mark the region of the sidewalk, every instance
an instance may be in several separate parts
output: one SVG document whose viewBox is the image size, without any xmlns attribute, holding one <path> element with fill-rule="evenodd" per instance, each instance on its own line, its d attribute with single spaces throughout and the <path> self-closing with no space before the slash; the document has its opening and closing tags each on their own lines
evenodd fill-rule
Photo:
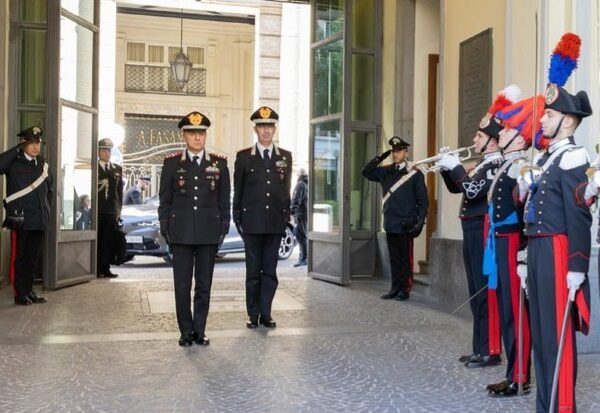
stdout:
<svg viewBox="0 0 600 413">
<path fill-rule="evenodd" d="M 469 350 L 470 324 L 468 319 L 452 318 L 416 292 L 408 302 L 384 301 L 377 297 L 388 288 L 385 281 L 360 280 L 345 288 L 305 277 L 305 268 L 290 268 L 291 260 L 279 263 L 280 284 L 273 314 L 279 328 L 269 331 L 262 327 L 253 331 L 245 328 L 243 266 L 233 263 L 217 264 L 207 334 L 211 341 L 210 347 L 180 348 L 172 300 L 171 268 L 159 264 L 119 268 L 119 280 L 99 280 L 58 291 L 46 292 L 48 304 L 28 307 L 13 306 L 9 289 L 0 290 L 0 403 L 3 411 L 18 412 L 323 412 L 534 412 L 534 395 L 506 400 L 491 399 L 484 393 L 485 385 L 502 379 L 505 366 L 476 370 L 465 369 L 456 359 Z M 596 390 L 600 379 L 600 355 L 580 356 L 577 395 L 579 412 L 600 412 L 600 396 Z"/>
</svg>

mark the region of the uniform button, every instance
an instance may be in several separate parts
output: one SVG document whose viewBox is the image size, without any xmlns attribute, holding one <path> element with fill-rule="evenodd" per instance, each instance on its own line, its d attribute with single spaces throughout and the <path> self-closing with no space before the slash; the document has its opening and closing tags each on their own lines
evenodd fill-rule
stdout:
<svg viewBox="0 0 600 413">
<path fill-rule="evenodd" d="M 500 178 L 499 181 L 502 182 L 503 180 L 503 178 Z"/>
<path fill-rule="evenodd" d="M 197 206 L 194 206 L 193 209 L 196 210 L 197 210 Z"/>
<path fill-rule="evenodd" d="M 271 171 L 268 169 L 265 171 L 268 173 Z"/>
<path fill-rule="evenodd" d="M 543 201 L 539 201 L 539 204 L 542 205 L 543 205 Z"/>
<path fill-rule="evenodd" d="M 538 211 L 538 215 L 542 215 L 542 211 Z"/>
<path fill-rule="evenodd" d="M 265 205 L 267 206 L 264 208 L 269 209 L 269 205 Z"/>
<path fill-rule="evenodd" d="M 538 225 L 541 225 L 542 223 L 542 221 L 538 221 Z"/>
<path fill-rule="evenodd" d="M 495 235 L 499 235 L 499 232 L 497 231 L 496 230 Z"/>
<path fill-rule="evenodd" d="M 198 187 L 196 186 L 195 185 L 194 190 L 198 190 Z"/>
<path fill-rule="evenodd" d="M 194 200 L 197 200 L 199 198 L 196 196 L 194 196 Z"/>
<path fill-rule="evenodd" d="M 540 232 L 541 234 L 541 230 L 537 230 L 538 235 Z"/>
<path fill-rule="evenodd" d="M 465 200 L 464 203 L 467 204 L 468 202 L 468 200 Z"/>
<path fill-rule="evenodd" d="M 546 184 L 546 180 L 543 180 L 542 183 L 545 184 Z"/>
<path fill-rule="evenodd" d="M 501 192 L 502 190 L 502 188 L 498 188 L 498 192 Z"/>
<path fill-rule="evenodd" d="M 463 207 L 462 210 L 465 211 L 466 211 L 466 208 Z"/>
<path fill-rule="evenodd" d="M 246 211 L 246 208 L 243 208 L 243 211 Z"/>
<path fill-rule="evenodd" d="M 497 209 L 501 209 L 501 206 L 499 205 L 497 205 Z"/>
<path fill-rule="evenodd" d="M 270 184 L 270 182 L 271 181 L 267 180 L 267 184 Z"/>
<path fill-rule="evenodd" d="M 545 194 L 545 191 L 543 190 L 542 189 L 541 194 Z"/>
<path fill-rule="evenodd" d="M 198 178 L 198 176 L 194 176 L 194 179 L 197 180 Z"/>
<path fill-rule="evenodd" d="M 501 197 L 499 196 L 498 195 L 497 200 L 501 200 Z"/>
<path fill-rule="evenodd" d="M 270 195 L 270 193 L 266 193 L 266 196 L 269 197 Z"/>
<path fill-rule="evenodd" d="M 500 214 L 496 214 L 496 217 L 499 218 L 500 218 Z"/>
</svg>

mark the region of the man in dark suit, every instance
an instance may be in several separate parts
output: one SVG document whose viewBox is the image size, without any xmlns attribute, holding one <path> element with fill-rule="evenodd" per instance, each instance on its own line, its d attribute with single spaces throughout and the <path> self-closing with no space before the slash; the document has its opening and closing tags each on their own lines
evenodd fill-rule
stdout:
<svg viewBox="0 0 600 413">
<path fill-rule="evenodd" d="M 306 170 L 302 168 L 298 170 L 297 177 L 297 183 L 294 189 L 291 204 L 291 212 L 294 218 L 295 224 L 294 232 L 300 251 L 299 258 L 297 262 L 293 264 L 294 267 L 305 266 L 307 265 L 307 222 L 308 212 L 307 208 L 308 196 L 308 176 Z"/>
<path fill-rule="evenodd" d="M 199 345 L 209 345 L 209 340 L 204 334 L 209 309 L 210 293 L 216 254 L 219 245 L 229 230 L 230 216 L 230 180 L 226 157 L 205 152 L 205 144 L 210 120 L 201 112 L 192 112 L 181 119 L 178 126 L 183 132 L 183 138 L 186 143 L 186 151 L 165 158 L 161 175 L 159 194 L 160 201 L 158 210 L 161 233 L 171 247 L 173 254 L 173 269 L 177 320 L 181 335 L 179 342 L 179 346 L 191 346 L 194 342 Z M 194 298 L 194 311 L 192 316 L 190 294 L 193 277 L 195 281 Z"/>
<path fill-rule="evenodd" d="M 110 266 L 113 254 L 113 244 L 114 234 L 117 228 L 123 202 L 123 191 L 122 170 L 121 166 L 110 161 L 113 144 L 112 140 L 108 138 L 99 140 L 98 147 L 98 230 L 97 278 L 115 278 L 119 275 L 110 271 Z"/>
<path fill-rule="evenodd" d="M 0 155 L 0 174 L 6 175 L 7 183 L 7 197 L 4 201 L 6 216 L 3 226 L 12 230 L 13 252 L 16 248 L 16 258 L 11 273 L 13 275 L 14 303 L 18 305 L 28 305 L 48 302 L 45 298 L 37 295 L 33 290 L 33 270 L 39 256 L 44 236 L 49 224 L 49 208 L 52 197 L 52 177 L 44 159 L 39 155 L 43 133 L 42 129 L 38 127 L 31 127 L 22 131 L 17 135 L 20 139 L 20 144 Z"/>
<path fill-rule="evenodd" d="M 246 266 L 246 300 L 248 317 L 247 328 L 256 328 L 260 324 L 272 329 L 277 326 L 271 315 L 271 308 L 278 282 L 276 271 L 278 259 L 278 251 L 282 236 L 290 219 L 290 195 L 292 168 L 292 154 L 276 146 L 273 142 L 278 114 L 271 108 L 264 106 L 257 109 L 249 119 L 255 123 L 254 130 L 257 136 L 257 144 L 238 152 L 235 160 L 234 181 L 233 218 L 239 233 L 243 236 L 245 244 Z"/>
<path fill-rule="evenodd" d="M 125 195 L 123 205 L 138 205 L 143 203 L 143 197 L 142 192 L 147 189 L 150 183 L 150 177 L 141 177 L 137 179 L 135 184 L 127 191 Z"/>
<path fill-rule="evenodd" d="M 384 225 L 390 258 L 392 282 L 390 292 L 380 297 L 384 299 L 395 299 L 399 301 L 407 300 L 412 286 L 413 278 L 413 239 L 419 235 L 423 227 L 427 215 L 428 205 L 427 191 L 424 181 L 423 173 L 419 170 L 409 168 L 406 158 L 409 144 L 397 136 L 393 136 L 389 141 L 391 149 L 376 157 L 365 166 L 362 172 L 363 176 L 369 180 L 381 183 L 383 196 Z M 384 160 L 391 152 L 393 159 L 393 164 L 379 167 L 378 164 Z"/>
</svg>

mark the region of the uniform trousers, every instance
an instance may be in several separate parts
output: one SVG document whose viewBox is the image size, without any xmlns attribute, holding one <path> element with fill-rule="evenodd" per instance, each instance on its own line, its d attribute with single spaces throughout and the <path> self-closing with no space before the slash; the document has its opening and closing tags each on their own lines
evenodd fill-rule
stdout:
<svg viewBox="0 0 600 413">
<path fill-rule="evenodd" d="M 270 317 L 272 302 L 278 285 L 278 281 L 276 272 L 278 260 L 278 253 L 282 236 L 279 234 L 244 234 L 246 271 L 246 298 L 247 312 L 249 317 L 254 318 L 260 315 L 266 318 Z"/>
<path fill-rule="evenodd" d="M 33 273 L 40 253 L 45 231 L 33 231 L 19 229 L 21 230 L 13 230 L 11 236 L 14 260 L 14 279 L 13 290 L 15 297 L 25 296 L 33 291 L 34 276 Z"/>
<path fill-rule="evenodd" d="M 110 272 L 110 267 L 112 260 L 114 236 L 117 226 L 117 218 L 116 214 L 108 214 L 98 213 L 98 238 L 97 242 L 98 246 L 97 262 L 98 274 L 105 275 Z"/>
<path fill-rule="evenodd" d="M 522 346 L 522 364 L 524 373 L 520 374 L 518 341 L 519 333 L 519 316 L 520 282 L 517 272 L 517 254 L 520 242 L 520 232 L 496 235 L 496 260 L 498 271 L 498 281 L 497 294 L 500 311 L 501 329 L 505 352 L 507 359 L 506 380 L 517 383 L 525 383 L 530 381 L 531 351 L 531 339 L 529 323 L 528 304 L 524 294 L 521 317 L 523 337 Z"/>
<path fill-rule="evenodd" d="M 562 326 L 562 321 L 568 298 L 566 275 L 568 271 L 568 239 L 565 234 L 538 237 L 530 237 L 528 243 L 528 273 L 527 284 L 530 304 L 531 332 L 533 346 L 537 393 L 536 412 L 548 412 L 550 407 L 551 393 L 554 372 Z M 557 410 L 561 412 L 575 412 L 575 385 L 577 373 L 577 351 L 575 338 L 574 317 L 568 317 L 563 353 L 561 361 L 557 396 L 556 401 Z"/>
<path fill-rule="evenodd" d="M 182 334 L 198 333 L 201 338 L 204 334 L 209 308 L 210 296 L 217 245 L 194 245 L 172 244 L 173 256 L 173 266 L 176 313 L 179 329 Z M 192 279 L 194 280 L 193 316 L 191 309 L 191 295 Z"/>
<path fill-rule="evenodd" d="M 483 219 L 473 219 L 466 226 L 463 221 L 463 257 L 467 278 L 469 297 L 471 297 L 470 306 L 473 317 L 473 336 L 472 341 L 473 353 L 484 356 L 500 354 L 501 348 L 499 326 L 499 316 L 497 310 L 495 292 L 487 289 L 488 279 L 483 274 L 484 228 Z M 491 311 L 488 305 L 488 296 L 492 292 L 493 304 Z"/>
<path fill-rule="evenodd" d="M 413 284 L 413 238 L 407 234 L 391 233 L 386 233 L 386 237 L 390 259 L 391 273 L 392 280 L 390 293 L 397 294 L 400 292 L 410 292 Z"/>
</svg>

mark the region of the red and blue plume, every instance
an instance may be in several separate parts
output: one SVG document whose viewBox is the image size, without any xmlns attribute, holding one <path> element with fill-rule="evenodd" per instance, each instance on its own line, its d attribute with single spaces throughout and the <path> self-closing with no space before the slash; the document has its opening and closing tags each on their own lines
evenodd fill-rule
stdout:
<svg viewBox="0 0 600 413">
<path fill-rule="evenodd" d="M 534 143 L 538 149 L 544 145 L 541 128 L 540 121 L 544 111 L 544 98 L 541 94 L 521 100 L 514 104 L 495 114 L 495 117 L 501 120 L 506 128 L 514 129 L 518 130 L 520 135 L 530 144 L 532 143 L 532 134 Z M 535 120 L 535 127 L 533 123 Z"/>
<path fill-rule="evenodd" d="M 559 42 L 556 46 L 550 58 L 550 62 L 548 72 L 548 77 L 549 83 L 554 83 L 561 87 L 565 85 L 570 76 L 577 66 L 577 61 L 580 55 L 581 38 L 575 33 L 567 32 L 561 38 Z"/>
</svg>

